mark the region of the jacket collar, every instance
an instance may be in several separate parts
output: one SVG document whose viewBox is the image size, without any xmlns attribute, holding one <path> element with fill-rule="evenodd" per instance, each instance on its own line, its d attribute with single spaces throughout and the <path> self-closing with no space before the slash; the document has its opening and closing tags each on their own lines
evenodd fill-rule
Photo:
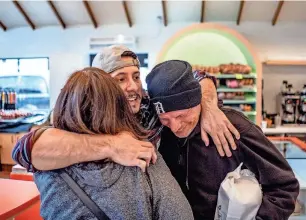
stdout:
<svg viewBox="0 0 306 220">
<path fill-rule="evenodd" d="M 193 138 L 193 137 L 201 132 L 201 128 L 200 123 L 199 121 L 193 130 L 189 135 L 187 138 L 189 139 Z"/>
</svg>

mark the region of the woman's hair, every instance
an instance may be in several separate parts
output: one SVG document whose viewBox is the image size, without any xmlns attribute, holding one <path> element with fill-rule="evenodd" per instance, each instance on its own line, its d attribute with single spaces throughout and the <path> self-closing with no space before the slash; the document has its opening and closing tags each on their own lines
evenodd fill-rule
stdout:
<svg viewBox="0 0 306 220">
<path fill-rule="evenodd" d="M 140 139 L 145 138 L 147 134 L 136 120 L 136 119 L 131 110 L 128 102 L 122 90 L 113 78 L 108 74 L 97 68 L 86 68 L 72 74 L 61 91 L 56 102 L 53 115 L 54 119 L 54 127 L 73 132 L 84 134 L 109 134 L 114 135 L 122 131 L 130 132 Z"/>
</svg>

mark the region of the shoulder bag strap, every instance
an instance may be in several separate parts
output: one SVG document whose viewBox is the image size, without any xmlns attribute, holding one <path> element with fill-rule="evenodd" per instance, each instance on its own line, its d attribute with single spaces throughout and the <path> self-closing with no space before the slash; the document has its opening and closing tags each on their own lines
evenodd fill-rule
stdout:
<svg viewBox="0 0 306 220">
<path fill-rule="evenodd" d="M 92 199 L 88 197 L 88 196 L 73 179 L 64 171 L 60 174 L 60 175 L 67 184 L 74 192 L 80 199 L 89 210 L 100 220 L 109 220 L 108 216 L 102 211 Z"/>
</svg>

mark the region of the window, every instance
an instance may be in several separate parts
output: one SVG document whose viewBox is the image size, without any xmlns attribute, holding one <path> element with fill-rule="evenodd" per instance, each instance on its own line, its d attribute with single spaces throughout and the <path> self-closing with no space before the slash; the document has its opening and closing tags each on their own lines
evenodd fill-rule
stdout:
<svg viewBox="0 0 306 220">
<path fill-rule="evenodd" d="M 50 101 L 49 86 L 49 58 L 19 58 L 13 59 L 0 59 L 0 90 L 8 90 L 12 89 L 16 91 L 17 95 L 17 108 L 26 110 L 30 111 L 41 110 L 49 111 L 50 106 L 49 101 Z"/>
<path fill-rule="evenodd" d="M 0 60 L 0 75 L 5 74 L 14 74 L 18 72 L 18 60 L 16 59 L 2 59 L 4 60 Z"/>
</svg>

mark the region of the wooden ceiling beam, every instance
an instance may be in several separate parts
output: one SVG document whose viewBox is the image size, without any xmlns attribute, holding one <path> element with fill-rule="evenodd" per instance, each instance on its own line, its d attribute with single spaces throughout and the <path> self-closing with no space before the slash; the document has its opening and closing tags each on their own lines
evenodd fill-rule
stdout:
<svg viewBox="0 0 306 220">
<path fill-rule="evenodd" d="M 284 1 L 279 1 L 278 6 L 274 14 L 272 21 L 272 25 L 274 26 L 275 25 L 277 21 L 282 8 L 284 3 Z"/>
<path fill-rule="evenodd" d="M 66 25 L 63 20 L 59 13 L 54 4 L 51 0 L 49 0 L 47 1 L 52 10 L 56 17 L 59 22 L 63 28 L 64 30 L 66 27 Z"/>
<path fill-rule="evenodd" d="M 87 0 L 83 0 L 84 5 L 87 11 L 94 26 L 96 29 L 98 26 L 98 25 L 92 10 L 90 6 L 88 1 Z"/>
<path fill-rule="evenodd" d="M 132 22 L 128 8 L 127 3 L 126 1 L 122 1 L 123 6 L 125 13 L 127 21 L 128 21 L 129 27 L 132 27 L 133 23 L 132 25 Z"/>
<path fill-rule="evenodd" d="M 166 5 L 166 1 L 164 0 L 162 0 L 162 5 L 163 19 L 164 26 L 167 26 L 168 25 L 167 14 Z"/>
<path fill-rule="evenodd" d="M 237 25 L 240 25 L 242 15 L 244 6 L 245 5 L 245 1 L 243 0 L 241 0 L 240 2 L 239 13 L 238 11 L 237 21 Z"/>
<path fill-rule="evenodd" d="M 34 24 L 30 18 L 26 13 L 25 11 L 19 3 L 18 1 L 14 0 L 12 1 L 14 5 L 15 5 L 18 10 L 23 16 L 27 22 L 31 27 L 34 31 L 36 28 Z"/>
<path fill-rule="evenodd" d="M 202 0 L 201 11 L 201 20 L 200 18 L 201 23 L 203 23 L 205 19 L 204 20 L 205 16 L 205 0 Z"/>
<path fill-rule="evenodd" d="M 4 22 L 3 24 L 1 20 L 0 22 L 0 26 L 3 30 L 4 31 L 8 30 L 7 29 L 6 25 L 4 25 Z"/>
</svg>

